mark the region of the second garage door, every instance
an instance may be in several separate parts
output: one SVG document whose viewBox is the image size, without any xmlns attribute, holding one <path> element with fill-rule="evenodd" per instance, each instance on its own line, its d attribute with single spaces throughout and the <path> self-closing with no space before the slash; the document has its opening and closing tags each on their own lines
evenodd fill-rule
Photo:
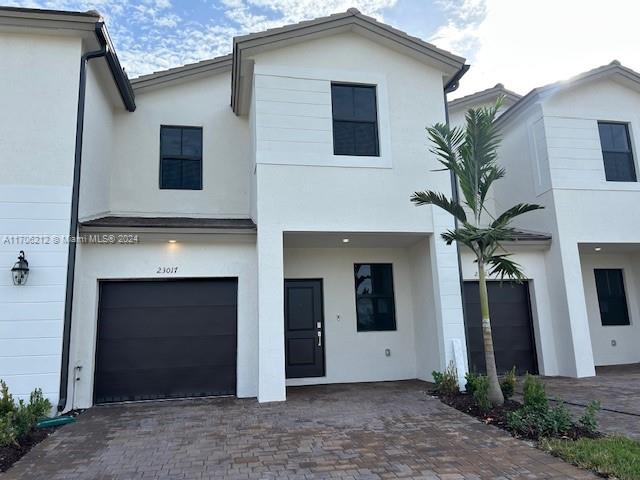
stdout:
<svg viewBox="0 0 640 480">
<path fill-rule="evenodd" d="M 528 283 L 489 281 L 488 286 L 492 332 L 497 369 L 499 373 L 503 373 L 515 366 L 518 374 L 538 372 L 532 323 Z M 470 369 L 482 373 L 486 372 L 481 324 L 481 318 L 479 298 L 479 284 L 475 281 L 464 282 L 465 288 L 464 294 L 467 337 Z"/>
<path fill-rule="evenodd" d="M 115 281 L 101 282 L 96 357 L 94 403 L 171 398 L 236 394 L 236 331 L 237 279 L 189 279 L 170 281 Z"/>
</svg>

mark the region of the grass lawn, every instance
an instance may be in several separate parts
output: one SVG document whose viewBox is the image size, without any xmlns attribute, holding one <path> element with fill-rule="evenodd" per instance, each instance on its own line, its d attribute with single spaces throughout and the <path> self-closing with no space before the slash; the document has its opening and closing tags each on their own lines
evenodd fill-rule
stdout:
<svg viewBox="0 0 640 480">
<path fill-rule="evenodd" d="M 605 475 L 614 476 L 621 480 L 640 480 L 640 443 L 624 437 L 604 437 L 596 439 L 583 438 L 578 440 L 544 439 L 539 442 L 541 447 L 552 454 L 583 468 L 592 470 Z"/>
</svg>

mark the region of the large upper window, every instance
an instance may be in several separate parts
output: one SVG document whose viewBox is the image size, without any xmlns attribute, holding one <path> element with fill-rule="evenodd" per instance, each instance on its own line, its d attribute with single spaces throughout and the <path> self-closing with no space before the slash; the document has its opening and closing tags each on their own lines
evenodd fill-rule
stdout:
<svg viewBox="0 0 640 480">
<path fill-rule="evenodd" d="M 595 280 L 602 326 L 622 326 L 630 324 L 626 297 L 623 278 L 623 271 L 620 269 L 594 269 Z"/>
<path fill-rule="evenodd" d="M 202 189 L 202 127 L 161 126 L 160 137 L 160 189 L 178 189 L 197 190 Z"/>
<path fill-rule="evenodd" d="M 357 319 L 357 331 L 383 331 L 396 330 L 394 295 L 392 269 L 392 264 L 354 264 Z"/>
<path fill-rule="evenodd" d="M 599 133 L 604 162 L 606 181 L 617 181 L 636 182 L 636 177 L 635 168 L 628 127 L 625 123 L 598 122 Z"/>
<path fill-rule="evenodd" d="M 379 149 L 377 115 L 376 86 L 369 86 L 346 84 L 332 84 L 333 139 L 335 155 L 368 156 L 379 156 Z"/>
</svg>

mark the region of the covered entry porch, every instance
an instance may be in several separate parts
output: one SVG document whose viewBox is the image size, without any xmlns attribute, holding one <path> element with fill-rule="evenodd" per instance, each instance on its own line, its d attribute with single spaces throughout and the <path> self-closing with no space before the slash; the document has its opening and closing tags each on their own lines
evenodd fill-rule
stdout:
<svg viewBox="0 0 640 480">
<path fill-rule="evenodd" d="M 287 386 L 419 379 L 430 380 L 432 370 L 441 370 L 452 358 L 464 369 L 467 363 L 457 270 L 457 265 L 443 265 L 444 259 L 437 256 L 431 235 L 414 233 L 304 232 L 285 232 L 283 238 L 285 376 Z"/>
</svg>

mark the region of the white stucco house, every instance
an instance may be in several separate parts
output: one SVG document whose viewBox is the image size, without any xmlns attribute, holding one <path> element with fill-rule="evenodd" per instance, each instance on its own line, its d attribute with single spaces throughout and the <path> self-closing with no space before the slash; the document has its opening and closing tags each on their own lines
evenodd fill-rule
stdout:
<svg viewBox="0 0 640 480">
<path fill-rule="evenodd" d="M 429 152 L 424 127 L 447 120 L 446 94 L 454 90 L 468 68 L 464 59 L 354 11 L 234 38 L 232 54 L 128 80 L 121 67 L 100 14 L 0 7 L 0 236 L 0 254 L 7 272 L 0 284 L 0 375 L 19 398 L 39 386 L 63 411 L 107 402 L 215 395 L 255 396 L 261 402 L 286 400 L 286 386 L 424 378 L 453 361 L 462 377 L 468 368 L 482 368 L 478 352 L 474 268 L 468 253 L 444 244 L 439 233 L 454 226 L 452 218 L 437 209 L 412 206 L 410 194 L 428 188 L 452 194 L 451 179 Z M 531 281 L 521 285 L 491 284 L 497 356 L 501 365 L 552 375 L 589 376 L 597 365 L 637 362 L 640 266 L 640 233 L 633 204 L 638 183 L 606 180 L 605 165 L 615 162 L 611 175 L 628 176 L 638 107 L 637 74 L 614 64 L 522 97 L 500 86 L 449 103 L 451 123 L 459 123 L 467 107 L 492 102 L 501 92 L 507 97 L 500 122 L 504 137 L 501 160 L 512 174 L 492 194 L 495 211 L 522 200 L 546 204 L 546 211 L 526 217 L 512 248 Z M 17 286 L 10 270 L 21 250 L 30 264 L 27 282 Z M 630 152 L 620 152 L 620 129 L 608 123 L 626 124 Z M 626 311 L 620 302 L 619 281 L 624 283 Z"/>
<path fill-rule="evenodd" d="M 640 190 L 637 176 L 640 87 L 640 75 L 614 61 L 609 64 L 578 75 L 568 80 L 537 88 L 522 97 L 499 86 L 449 102 L 451 123 L 461 124 L 467 108 L 491 104 L 500 96 L 504 97 L 503 109 L 498 121 L 503 139 L 498 161 L 507 169 L 507 178 L 497 183 L 489 205 L 498 213 L 516 201 L 542 204 L 546 209 L 524 216 L 517 227 L 534 232 L 545 232 L 550 238 L 546 246 L 539 242 L 535 246 L 522 244 L 510 248 L 530 279 L 528 283 L 536 355 L 539 371 L 546 375 L 591 376 L 595 374 L 594 366 L 640 363 L 640 282 L 640 210 L 637 206 Z M 471 279 L 474 273 L 471 255 L 462 252 L 464 279 Z"/>
</svg>

